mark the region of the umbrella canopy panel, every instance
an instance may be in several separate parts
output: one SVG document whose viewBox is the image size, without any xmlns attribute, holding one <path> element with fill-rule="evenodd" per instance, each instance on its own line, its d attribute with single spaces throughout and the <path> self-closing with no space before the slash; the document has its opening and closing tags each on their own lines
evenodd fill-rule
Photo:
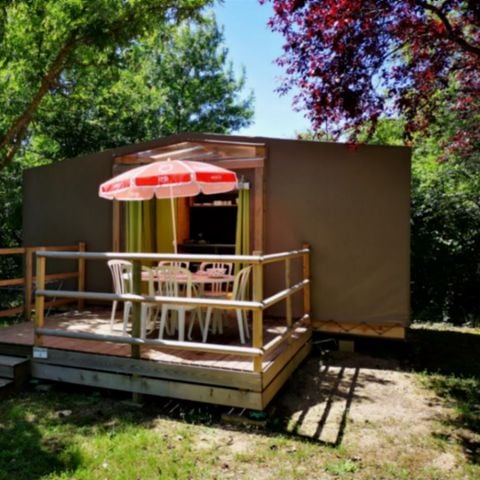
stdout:
<svg viewBox="0 0 480 480">
<path fill-rule="evenodd" d="M 100 185 L 99 194 L 101 198 L 121 200 L 148 200 L 154 198 L 173 198 L 194 196 L 200 193 L 209 194 L 223 193 L 233 190 L 237 187 L 237 177 L 235 172 L 210 164 L 202 162 L 183 160 L 167 160 L 155 162 L 132 169 L 119 175 Z"/>
<path fill-rule="evenodd" d="M 178 198 L 195 196 L 200 193 L 209 194 L 225 193 L 236 189 L 238 185 L 237 177 L 235 172 L 207 163 L 195 161 L 181 160 L 168 160 L 164 161 L 158 161 L 129 170 L 101 184 L 99 190 L 99 197 L 113 200 L 134 201 L 149 200 L 155 197 L 159 199 L 170 198 L 173 232 L 173 240 L 174 252 L 177 253 L 177 242 L 174 199 Z"/>
</svg>

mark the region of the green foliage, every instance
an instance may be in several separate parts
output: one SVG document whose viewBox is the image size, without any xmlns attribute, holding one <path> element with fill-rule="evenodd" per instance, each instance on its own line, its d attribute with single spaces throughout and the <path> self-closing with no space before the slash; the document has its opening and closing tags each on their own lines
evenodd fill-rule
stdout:
<svg viewBox="0 0 480 480">
<path fill-rule="evenodd" d="M 480 380 L 480 330 L 468 327 L 456 327 L 450 324 L 442 323 L 416 323 L 410 332 L 408 339 L 409 365 L 418 371 L 457 377 L 474 377 Z"/>
<path fill-rule="evenodd" d="M 354 473 L 358 470 L 358 466 L 350 460 L 346 459 L 346 460 L 337 461 L 337 462 L 328 463 L 325 468 L 325 471 L 333 475 L 337 476 L 341 478 L 347 476 L 350 478 L 352 477 L 348 474 Z"/>
<path fill-rule="evenodd" d="M 219 133 L 227 133 L 248 125 L 253 114 L 251 96 L 243 100 L 240 95 L 244 85 L 243 77 L 237 80 L 227 60 L 227 51 L 222 47 L 223 37 L 213 17 L 205 17 L 201 23 L 188 22 L 169 29 L 169 35 L 166 39 L 162 32 L 155 32 L 123 49 L 115 49 L 109 52 L 110 63 L 101 69 L 91 66 L 69 69 L 64 72 L 58 86 L 43 103 L 38 112 L 38 122 L 32 127 L 32 142 L 40 143 L 40 155 L 55 159 L 69 158 L 80 154 L 186 131 L 205 131 Z M 32 145 L 32 152 L 38 153 L 38 146 Z M 45 139 L 50 139 L 50 145 L 46 144 Z"/>
<path fill-rule="evenodd" d="M 480 465 L 480 377 L 449 376 L 441 375 L 433 375 L 423 377 L 423 383 L 440 397 L 446 400 L 450 406 L 454 408 L 455 414 L 450 420 L 451 425 L 456 433 L 456 437 L 464 450 L 469 461 L 474 465 Z M 451 437 L 447 437 L 445 440 L 452 441 Z M 470 478 L 477 478 L 472 475 Z"/>
<path fill-rule="evenodd" d="M 422 383 L 447 402 L 449 406 L 454 408 L 456 415 L 449 416 L 445 420 L 454 430 L 457 439 L 461 443 L 472 463 L 479 464 L 480 460 L 480 445 L 478 441 L 480 433 L 480 330 L 471 328 L 459 327 L 443 324 L 417 324 L 410 333 L 409 344 L 409 366 L 419 372 Z"/>
<path fill-rule="evenodd" d="M 0 230 L 0 246 L 4 248 L 17 246 L 21 242 L 22 194 L 21 188 L 22 176 L 22 171 L 21 164 L 16 163 L 9 166 L 4 175 L 0 176 L 0 196 L 2 207 L 0 210 L 0 224 L 2 227 Z"/>
<path fill-rule="evenodd" d="M 231 66 L 227 65 L 227 51 L 222 47 L 223 37 L 213 18 L 201 14 L 200 9 L 213 0 L 153 0 L 143 1 L 103 0 L 95 3 L 85 0 L 70 0 L 28 1 L 16 1 L 5 7 L 0 16 L 0 103 L 3 107 L 0 116 L 0 168 L 33 143 L 39 157 L 48 142 L 50 158 L 61 158 L 185 130 L 227 132 L 248 124 L 252 115 L 250 98 L 243 100 L 239 96 L 244 84 L 243 79 L 235 80 Z M 43 135 L 42 140 L 31 138 L 36 135 Z"/>
<path fill-rule="evenodd" d="M 43 99 L 56 87 L 65 70 L 75 68 L 79 70 L 89 65 L 101 68 L 111 64 L 111 52 L 131 45 L 148 32 L 163 31 L 166 35 L 173 25 L 185 18 L 198 17 L 201 8 L 213 0 L 101 0 L 93 2 L 89 0 L 18 0 L 4 5 L 0 19 L 0 103 L 2 107 L 0 118 L 0 168 L 10 163 L 28 136 L 29 128 Z"/>
<path fill-rule="evenodd" d="M 433 320 L 437 319 L 459 323 L 467 321 L 474 322 L 480 317 L 480 306 L 478 302 L 478 293 L 480 289 L 480 206 L 479 202 L 480 188 L 478 177 L 472 176 L 460 164 L 446 163 L 433 166 L 427 163 L 422 170 L 414 175 L 412 187 L 412 307 L 416 319 Z"/>
<path fill-rule="evenodd" d="M 478 120 L 472 115 L 467 117 L 453 112 L 451 106 L 456 100 L 457 93 L 453 84 L 446 91 L 437 93 L 434 99 L 437 111 L 437 121 L 430 124 L 425 134 L 416 136 L 413 165 L 412 201 L 412 306 L 418 317 L 427 320 L 441 319 L 458 323 L 467 321 L 474 322 L 480 320 L 480 305 L 478 301 L 480 289 L 480 145 L 464 147 L 461 154 L 450 149 L 449 140 L 459 132 L 467 131 Z"/>
<path fill-rule="evenodd" d="M 22 196 L 21 186 L 22 178 L 22 169 L 20 164 L 15 163 L 10 165 L 4 170 L 5 174 L 0 176 L 0 201 L 2 205 L 0 209 L 0 248 L 14 247 L 21 244 Z M 18 278 L 22 277 L 22 256 L 19 255 L 7 256 L 0 255 L 0 266 L 1 278 Z M 22 299 L 22 293 L 13 287 L 4 287 L 0 289 L 0 310 L 19 306 Z"/>
<path fill-rule="evenodd" d="M 252 96 L 243 97 L 244 77 L 236 79 L 223 44 L 223 34 L 213 17 L 201 12 L 201 7 L 210 4 L 212 0 L 104 0 L 93 2 L 86 0 L 24 0 L 4 4 L 0 9 L 0 167 L 0 200 L 4 207 L 0 211 L 0 247 L 21 245 L 21 185 L 23 169 L 111 147 L 148 140 L 183 131 L 202 131 L 227 133 L 249 124 L 253 115 Z M 20 276 L 21 265 L 2 263 L 0 269 L 4 278 Z"/>
</svg>

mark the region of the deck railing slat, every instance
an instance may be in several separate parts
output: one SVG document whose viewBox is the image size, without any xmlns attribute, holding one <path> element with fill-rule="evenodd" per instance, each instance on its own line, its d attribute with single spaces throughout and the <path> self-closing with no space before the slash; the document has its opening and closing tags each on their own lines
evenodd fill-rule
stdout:
<svg viewBox="0 0 480 480">
<path fill-rule="evenodd" d="M 46 289 L 38 289 L 36 293 L 43 296 L 61 298 L 71 298 L 75 299 L 82 298 L 86 300 L 123 301 L 155 303 L 164 303 L 178 305 L 182 305 L 204 307 L 217 307 L 227 309 L 260 310 L 264 308 L 263 302 L 245 301 L 235 301 L 216 299 L 211 299 L 200 297 L 189 297 L 155 296 L 144 295 L 103 293 L 52 290 Z"/>
<path fill-rule="evenodd" d="M 31 321 L 32 304 L 34 285 L 37 279 L 34 273 L 34 266 L 33 255 L 41 251 L 66 252 L 75 251 L 85 251 L 85 243 L 81 242 L 77 245 L 49 246 L 35 246 L 4 248 L 0 248 L 0 256 L 24 255 L 23 270 L 24 276 L 20 278 L 0 279 L 0 287 L 10 287 L 19 286 L 23 287 L 23 306 L 14 308 L 6 309 L 0 311 L 0 317 L 9 316 L 23 312 L 24 317 L 27 321 Z M 45 274 L 43 281 L 74 279 L 78 279 L 79 290 L 81 290 L 85 282 L 85 270 L 81 268 L 85 260 L 78 260 L 79 267 L 77 272 L 68 272 Z M 83 310 L 82 300 L 79 300 L 79 309 Z M 62 305 L 66 302 L 62 300 Z"/>
<path fill-rule="evenodd" d="M 309 284 L 309 279 L 305 279 L 300 282 L 294 285 L 287 289 L 285 289 L 263 300 L 262 302 L 264 309 L 268 308 L 277 303 L 289 297 L 302 289 Z"/>
</svg>

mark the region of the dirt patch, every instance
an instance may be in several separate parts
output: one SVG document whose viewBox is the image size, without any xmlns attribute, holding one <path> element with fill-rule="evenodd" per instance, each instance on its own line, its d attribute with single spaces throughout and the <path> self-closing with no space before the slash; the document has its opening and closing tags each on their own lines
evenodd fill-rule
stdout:
<svg viewBox="0 0 480 480">
<path fill-rule="evenodd" d="M 351 457 L 362 464 L 364 473 L 374 477 L 381 465 L 383 473 L 391 464 L 393 478 L 397 478 L 396 471 L 404 471 L 449 473 L 448 479 L 460 474 L 459 466 L 466 461 L 462 449 L 451 443 L 446 453 L 444 442 L 437 440 L 446 434 L 443 422 L 454 413 L 433 393 L 422 387 L 415 374 L 402 371 L 399 362 L 394 359 L 375 358 L 360 354 L 335 352 L 326 362 L 318 357 L 311 357 L 297 370 L 275 402 L 272 410 L 284 418 L 286 429 L 296 436 L 348 450 Z"/>
<path fill-rule="evenodd" d="M 220 428 L 211 427 L 209 428 L 205 428 L 198 437 L 198 441 L 194 447 L 199 450 L 210 449 L 218 449 L 222 448 L 234 455 L 250 452 L 252 437 L 250 432 L 231 431 Z"/>
</svg>

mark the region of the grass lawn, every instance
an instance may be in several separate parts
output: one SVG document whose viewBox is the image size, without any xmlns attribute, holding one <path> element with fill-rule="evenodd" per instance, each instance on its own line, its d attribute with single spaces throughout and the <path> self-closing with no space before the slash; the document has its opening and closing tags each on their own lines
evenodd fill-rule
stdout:
<svg viewBox="0 0 480 480">
<path fill-rule="evenodd" d="M 313 358 L 305 363 L 270 409 L 267 426 L 231 425 L 221 421 L 220 414 L 224 409 L 187 402 L 172 402 L 172 409 L 153 399 L 147 399 L 141 408 L 130 404 L 126 395 L 55 385 L 45 391 L 42 384 L 31 383 L 24 391 L 0 402 L 0 480 L 71 479 L 211 479 L 215 478 L 274 479 L 419 479 L 480 479 L 480 335 L 478 330 L 447 329 L 416 326 L 406 347 L 394 353 L 387 343 L 386 349 L 377 345 L 369 357 L 359 353 L 349 358 L 349 363 L 338 363 L 334 353 L 328 361 Z M 305 419 L 318 407 L 315 403 L 317 397 L 323 397 L 318 417 L 323 419 L 328 408 L 330 414 L 340 405 L 344 405 L 342 431 L 339 442 L 328 443 L 302 433 L 297 415 Z M 337 394 L 333 394 L 324 370 L 323 377 L 315 377 L 320 364 L 329 363 L 344 375 L 336 384 Z M 356 373 L 346 387 L 351 394 L 347 403 L 338 392 L 353 362 L 364 362 L 368 357 L 369 363 L 351 370 Z M 299 405 L 303 398 L 309 409 L 287 412 L 288 401 Z M 397 363 L 389 363 L 392 355 Z"/>
<path fill-rule="evenodd" d="M 109 395 L 91 395 L 55 388 L 46 393 L 29 391 L 3 402 L 0 408 L 0 480 L 67 479 L 124 479 L 255 478 L 302 478 L 307 471 L 308 458 L 319 454 L 319 446 L 313 443 L 299 441 L 277 433 L 256 431 L 245 426 L 235 430 L 219 424 L 213 408 L 184 404 L 172 414 L 159 414 L 153 402 L 138 408 Z M 322 458 L 327 462 L 325 468 L 340 469 L 338 449 L 322 448 Z"/>
</svg>

